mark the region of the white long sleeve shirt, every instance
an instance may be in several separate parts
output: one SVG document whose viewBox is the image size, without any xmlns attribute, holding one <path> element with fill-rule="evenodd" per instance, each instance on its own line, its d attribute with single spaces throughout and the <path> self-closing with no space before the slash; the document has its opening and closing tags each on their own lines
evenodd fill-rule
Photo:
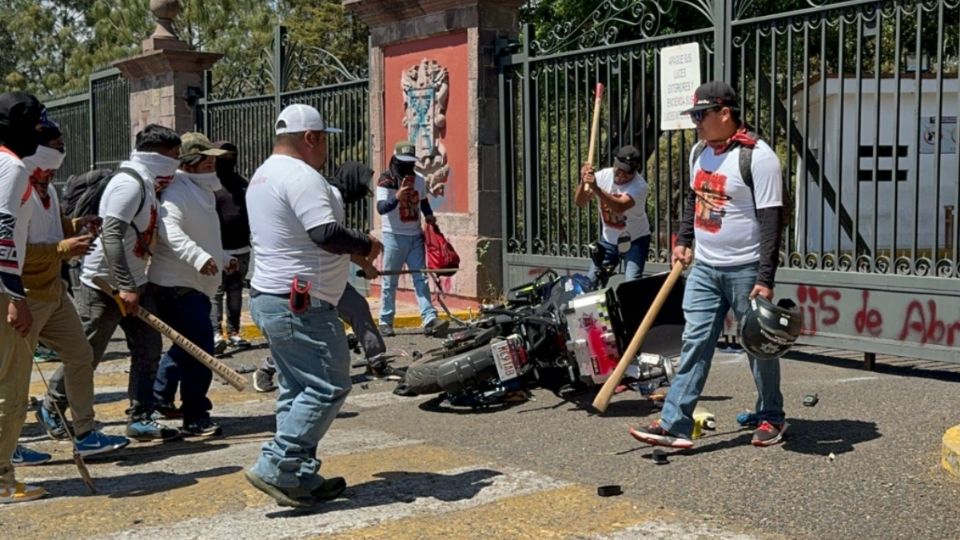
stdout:
<svg viewBox="0 0 960 540">
<path fill-rule="evenodd" d="M 203 276 L 200 271 L 209 259 L 213 259 L 221 272 L 231 258 L 223 252 L 214 191 L 219 187 L 214 185 L 201 185 L 195 182 L 185 173 L 178 171 L 171 183 L 161 194 L 159 238 L 152 257 L 148 273 L 149 281 L 160 286 L 193 288 L 211 297 L 215 294 L 221 279 L 221 273 L 211 276 Z"/>
</svg>

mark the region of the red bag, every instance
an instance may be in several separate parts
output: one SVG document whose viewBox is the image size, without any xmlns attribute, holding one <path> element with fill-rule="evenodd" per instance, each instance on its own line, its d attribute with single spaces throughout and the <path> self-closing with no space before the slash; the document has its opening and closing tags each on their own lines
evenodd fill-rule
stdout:
<svg viewBox="0 0 960 540">
<path fill-rule="evenodd" d="M 424 223 L 424 232 L 427 261 L 427 268 L 435 270 L 444 269 L 458 269 L 460 262 L 459 256 L 451 244 L 440 231 L 436 223 Z"/>
</svg>

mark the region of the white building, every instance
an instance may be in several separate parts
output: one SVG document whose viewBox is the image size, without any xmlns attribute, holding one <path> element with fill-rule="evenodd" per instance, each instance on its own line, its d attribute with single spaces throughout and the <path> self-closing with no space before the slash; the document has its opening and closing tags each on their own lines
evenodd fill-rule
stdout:
<svg viewBox="0 0 960 540">
<path fill-rule="evenodd" d="M 859 233 L 870 248 L 876 238 L 878 253 L 889 253 L 895 235 L 898 254 L 911 248 L 916 233 L 918 249 L 930 250 L 936 237 L 940 250 L 951 247 L 953 229 L 947 221 L 948 214 L 957 220 L 958 172 L 958 81 L 955 76 L 944 77 L 941 109 L 940 154 L 936 155 L 936 117 L 938 113 L 938 84 L 935 78 L 925 78 L 920 81 L 919 142 L 917 133 L 918 115 L 916 110 L 917 86 L 912 73 L 903 75 L 900 82 L 899 123 L 897 127 L 896 81 L 893 77 L 881 79 L 879 92 L 875 79 L 863 79 L 861 89 L 853 77 L 844 80 L 841 112 L 840 78 L 827 78 L 825 90 L 820 80 L 809 85 L 808 146 L 820 162 L 827 180 L 839 196 L 845 209 L 858 225 Z M 834 250 L 837 242 L 837 217 L 830 205 L 823 202 L 820 187 L 808 169 L 806 182 L 798 180 L 796 202 L 797 243 L 800 251 Z M 803 131 L 804 93 L 795 89 L 793 110 L 798 130 Z M 841 251 L 853 250 L 854 242 L 849 234 L 841 233 Z M 821 151 L 821 101 L 825 101 L 825 119 L 823 133 L 826 157 Z M 796 164 L 796 178 L 802 179 L 803 160 Z M 875 141 L 877 146 L 876 181 L 873 174 Z M 877 117 L 876 97 L 879 93 L 880 106 Z M 859 104 L 859 141 L 858 136 L 858 100 Z"/>
</svg>

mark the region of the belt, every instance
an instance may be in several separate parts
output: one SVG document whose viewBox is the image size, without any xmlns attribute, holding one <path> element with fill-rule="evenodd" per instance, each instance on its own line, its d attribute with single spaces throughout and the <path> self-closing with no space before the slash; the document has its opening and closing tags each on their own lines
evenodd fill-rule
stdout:
<svg viewBox="0 0 960 540">
<path fill-rule="evenodd" d="M 271 293 L 263 292 L 251 287 L 250 290 L 250 296 L 251 298 L 263 295 L 264 296 L 268 296 L 286 299 L 289 299 L 290 293 Z"/>
</svg>

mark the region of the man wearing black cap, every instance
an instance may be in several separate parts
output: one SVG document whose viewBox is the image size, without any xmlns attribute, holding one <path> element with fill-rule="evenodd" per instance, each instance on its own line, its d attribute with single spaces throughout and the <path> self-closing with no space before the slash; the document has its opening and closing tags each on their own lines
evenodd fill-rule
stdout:
<svg viewBox="0 0 960 540">
<path fill-rule="evenodd" d="M 237 172 L 238 149 L 233 143 L 226 141 L 218 141 L 214 146 L 227 152 L 216 158 L 216 172 L 222 186 L 215 194 L 222 241 L 224 252 L 235 258 L 239 265 L 238 271 L 230 274 L 223 272 L 221 283 L 214 296 L 211 320 L 215 334 L 214 349 L 217 354 L 223 353 L 228 346 L 244 349 L 250 348 L 251 344 L 239 335 L 243 288 L 250 261 L 250 230 L 245 197 L 248 181 Z M 226 318 L 227 336 L 225 340 L 222 332 L 222 321 Z M 224 316 L 224 296 L 226 296 L 226 317 Z"/>
<path fill-rule="evenodd" d="M 11 460 L 26 416 L 33 351 L 27 339 L 33 323 L 21 277 L 26 249 L 30 205 L 26 205 L 32 193 L 27 170 L 22 160 L 34 154 L 39 144 L 39 132 L 43 107 L 34 96 L 20 92 L 0 94 L 0 504 L 22 502 L 37 499 L 47 495 L 42 487 L 31 486 L 16 481 Z"/>
<path fill-rule="evenodd" d="M 648 190 L 648 186 L 639 170 L 643 162 L 641 154 L 635 147 L 628 145 L 619 149 L 615 157 L 613 166 L 595 173 L 591 165 L 585 165 L 581 171 L 581 181 L 575 193 L 576 204 L 581 207 L 587 204 L 592 196 L 596 196 L 600 210 L 602 237 L 598 243 L 604 251 L 604 265 L 617 265 L 622 257 L 617 248 L 621 237 L 628 235 L 630 240 L 630 249 L 622 256 L 626 261 L 625 281 L 639 279 L 642 275 L 650 242 L 650 227 L 645 207 Z M 592 261 L 589 275 L 591 280 L 595 279 L 598 269 Z"/>
<path fill-rule="evenodd" d="M 695 93 L 694 106 L 686 112 L 694 122 L 700 142 L 692 149 L 690 161 L 690 191 L 672 259 L 688 265 L 696 259 L 687 279 L 684 298 L 685 330 L 679 370 L 666 397 L 660 419 L 646 427 L 629 429 L 633 437 L 645 443 L 682 448 L 692 447 L 693 413 L 707 377 L 718 337 L 723 328 L 726 314 L 732 307 L 739 321 L 750 308 L 750 299 L 759 296 L 772 298 L 782 232 L 782 192 L 780 160 L 770 147 L 749 130 L 739 117 L 737 94 L 727 83 L 715 81 L 700 86 Z M 769 446 L 779 443 L 787 427 L 780 388 L 780 360 L 760 360 L 748 357 L 758 392 L 755 415 L 758 425 L 751 440 L 754 446 Z"/>
</svg>

